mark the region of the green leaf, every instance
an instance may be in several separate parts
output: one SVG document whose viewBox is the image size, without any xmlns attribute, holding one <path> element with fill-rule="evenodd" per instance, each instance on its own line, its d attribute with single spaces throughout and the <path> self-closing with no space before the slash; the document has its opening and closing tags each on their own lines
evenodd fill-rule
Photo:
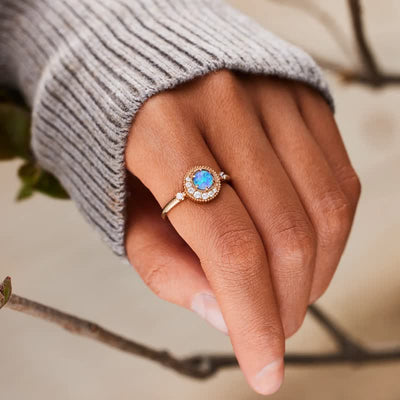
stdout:
<svg viewBox="0 0 400 400">
<path fill-rule="evenodd" d="M 31 136 L 30 129 L 31 119 L 29 111 L 24 107 L 20 105 L 11 103 L 0 103 L 0 160 L 4 160 L 11 159 L 15 157 L 20 157 L 26 160 L 32 158 L 32 155 L 30 147 Z"/>
<path fill-rule="evenodd" d="M 6 305 L 9 300 L 11 296 L 12 292 L 11 278 L 10 277 L 6 277 L 2 283 L 0 285 L 0 309 Z"/>
<path fill-rule="evenodd" d="M 33 188 L 27 184 L 23 184 L 19 190 L 17 194 L 16 200 L 19 201 L 21 201 L 29 198 L 33 196 L 34 192 Z"/>
<path fill-rule="evenodd" d="M 59 199 L 70 199 L 68 194 L 61 184 L 58 179 L 48 172 L 43 170 L 42 169 L 40 177 L 34 186 L 35 190 L 51 197 Z"/>
<path fill-rule="evenodd" d="M 57 179 L 50 173 L 42 169 L 35 161 L 30 147 L 31 139 L 31 117 L 29 109 L 26 105 L 21 95 L 17 91 L 4 87 L 0 87 L 0 160 L 10 160 L 18 157 L 27 161 L 18 169 L 18 175 L 22 183 L 17 196 L 17 200 L 23 200 L 31 197 L 36 191 L 54 198 L 63 199 L 69 199 L 68 194 Z"/>
<path fill-rule="evenodd" d="M 33 195 L 34 191 L 35 184 L 37 183 L 40 178 L 41 171 L 39 167 L 38 167 L 32 162 L 27 162 L 21 166 L 18 171 L 18 175 L 22 183 L 21 187 L 17 195 L 17 201 L 20 201 L 29 198 Z"/>
<path fill-rule="evenodd" d="M 41 169 L 36 163 L 29 161 L 25 163 L 18 169 L 18 175 L 22 182 L 28 184 L 32 186 L 39 180 L 41 172 Z"/>
<path fill-rule="evenodd" d="M 70 197 L 58 180 L 53 175 L 48 172 L 43 170 L 40 166 L 32 162 L 27 162 L 20 167 L 18 171 L 18 175 L 21 179 L 22 185 L 17 196 L 17 200 L 23 200 L 31 197 L 34 193 L 36 191 L 54 198 L 63 199 L 67 199 Z"/>
</svg>

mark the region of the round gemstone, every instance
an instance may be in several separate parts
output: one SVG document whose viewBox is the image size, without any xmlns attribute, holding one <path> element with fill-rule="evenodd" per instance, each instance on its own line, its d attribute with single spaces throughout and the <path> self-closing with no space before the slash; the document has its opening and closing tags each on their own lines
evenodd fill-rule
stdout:
<svg viewBox="0 0 400 400">
<path fill-rule="evenodd" d="M 186 184 L 185 184 L 187 188 L 189 188 L 193 185 L 192 184 L 191 182 L 186 182 Z"/>
<path fill-rule="evenodd" d="M 188 190 L 189 193 L 192 194 L 196 191 L 195 190 L 193 187 L 190 187 Z"/>
<path fill-rule="evenodd" d="M 209 197 L 208 192 L 207 193 L 203 193 L 202 196 L 203 199 L 205 200 Z"/>
<path fill-rule="evenodd" d="M 194 193 L 194 197 L 197 198 L 201 198 L 201 193 L 197 191 Z"/>
<path fill-rule="evenodd" d="M 205 190 L 210 188 L 213 185 L 214 181 L 213 175 L 208 171 L 203 169 L 204 170 L 197 171 L 194 176 L 193 178 L 193 182 L 196 187 L 201 190 Z"/>
<path fill-rule="evenodd" d="M 184 199 L 184 194 L 180 192 L 176 194 L 176 198 L 181 201 Z"/>
</svg>

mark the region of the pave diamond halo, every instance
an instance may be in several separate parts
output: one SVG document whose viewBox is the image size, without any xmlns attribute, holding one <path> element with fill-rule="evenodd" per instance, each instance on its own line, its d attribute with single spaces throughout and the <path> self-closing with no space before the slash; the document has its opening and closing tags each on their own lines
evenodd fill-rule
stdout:
<svg viewBox="0 0 400 400">
<path fill-rule="evenodd" d="M 223 172 L 218 173 L 209 167 L 200 165 L 192 168 L 186 173 L 183 179 L 183 190 L 177 193 L 164 207 L 161 214 L 162 218 L 166 219 L 169 212 L 177 205 L 187 199 L 200 203 L 205 203 L 210 201 L 217 197 L 220 191 L 222 183 L 230 181 L 230 176 Z"/>
<path fill-rule="evenodd" d="M 195 166 L 187 172 L 184 178 L 184 190 L 187 197 L 196 202 L 208 202 L 212 200 L 219 194 L 221 186 L 221 176 L 215 171 L 211 168 L 206 166 Z"/>
</svg>

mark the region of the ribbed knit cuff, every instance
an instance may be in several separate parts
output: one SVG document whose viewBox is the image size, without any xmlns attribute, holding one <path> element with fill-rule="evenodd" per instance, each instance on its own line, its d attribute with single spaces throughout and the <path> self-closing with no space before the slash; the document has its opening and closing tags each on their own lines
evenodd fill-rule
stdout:
<svg viewBox="0 0 400 400">
<path fill-rule="evenodd" d="M 252 20 L 218 0 L 18 0 L 1 0 L 0 9 L 0 78 L 21 88 L 33 107 L 33 149 L 40 163 L 58 177 L 84 214 L 118 255 L 124 255 L 125 207 L 127 195 L 124 155 L 126 139 L 135 114 L 146 99 L 158 93 L 199 76 L 224 68 L 252 73 L 260 73 L 304 82 L 321 92 L 330 105 L 332 100 L 319 70 L 310 57 L 302 51 L 271 34 Z M 130 201 L 135 201 L 134 192 Z"/>
</svg>

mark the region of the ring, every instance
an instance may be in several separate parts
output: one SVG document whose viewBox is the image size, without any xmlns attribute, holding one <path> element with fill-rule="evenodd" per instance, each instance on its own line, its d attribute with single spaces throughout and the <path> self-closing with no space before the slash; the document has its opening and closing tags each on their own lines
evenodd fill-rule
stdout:
<svg viewBox="0 0 400 400">
<path fill-rule="evenodd" d="M 170 210 L 187 198 L 195 202 L 202 203 L 208 202 L 216 198 L 220 192 L 221 184 L 230 180 L 230 176 L 223 172 L 218 173 L 211 168 L 206 166 L 195 166 L 186 173 L 183 180 L 183 191 L 177 193 L 174 198 L 167 203 L 163 209 L 161 215 L 164 220 Z"/>
</svg>

